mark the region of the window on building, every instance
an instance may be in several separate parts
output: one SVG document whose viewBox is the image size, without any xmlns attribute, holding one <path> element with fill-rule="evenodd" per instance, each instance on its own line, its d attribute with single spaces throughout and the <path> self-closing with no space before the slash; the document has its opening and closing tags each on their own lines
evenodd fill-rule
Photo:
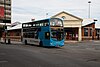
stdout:
<svg viewBox="0 0 100 67">
<path fill-rule="evenodd" d="M 84 28 L 84 36 L 88 36 L 88 28 Z"/>
<path fill-rule="evenodd" d="M 64 16 L 60 17 L 63 19 L 66 19 L 66 17 Z"/>
</svg>

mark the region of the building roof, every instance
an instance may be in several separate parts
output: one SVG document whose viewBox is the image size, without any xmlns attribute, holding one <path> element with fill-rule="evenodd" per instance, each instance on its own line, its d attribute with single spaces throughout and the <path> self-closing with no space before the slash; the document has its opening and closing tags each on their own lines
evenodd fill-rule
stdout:
<svg viewBox="0 0 100 67">
<path fill-rule="evenodd" d="M 81 27 L 86 27 L 91 25 L 96 23 L 94 22 L 91 23 L 84 26 Z"/>
<path fill-rule="evenodd" d="M 55 17 L 63 13 L 67 14 L 67 15 L 71 16 L 80 20 L 84 20 L 83 19 L 71 14 L 64 11 L 58 13 L 55 15 L 50 17 Z"/>
<path fill-rule="evenodd" d="M 83 19 L 82 26 L 84 26 L 94 23 L 94 19 Z"/>
<path fill-rule="evenodd" d="M 100 29 L 100 24 L 96 24 L 95 27 L 96 29 Z"/>
<path fill-rule="evenodd" d="M 12 30 L 21 29 L 22 28 L 22 24 L 19 24 L 15 26 L 7 29 L 8 30 Z"/>
</svg>

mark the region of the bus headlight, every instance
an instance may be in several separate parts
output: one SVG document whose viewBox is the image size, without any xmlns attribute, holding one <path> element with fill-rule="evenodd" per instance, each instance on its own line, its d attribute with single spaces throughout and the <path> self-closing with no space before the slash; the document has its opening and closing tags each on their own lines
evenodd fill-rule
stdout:
<svg viewBox="0 0 100 67">
<path fill-rule="evenodd" d="M 53 43 L 49 43 L 52 45 L 53 45 Z"/>
</svg>

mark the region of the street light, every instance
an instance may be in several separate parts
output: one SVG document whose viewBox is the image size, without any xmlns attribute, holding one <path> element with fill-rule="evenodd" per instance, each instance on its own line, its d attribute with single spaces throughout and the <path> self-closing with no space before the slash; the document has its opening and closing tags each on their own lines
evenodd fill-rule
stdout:
<svg viewBox="0 0 100 67">
<path fill-rule="evenodd" d="M 90 18 L 91 10 L 90 12 L 91 8 L 90 10 L 91 0 L 88 1 L 89 7 L 88 18 Z"/>
</svg>

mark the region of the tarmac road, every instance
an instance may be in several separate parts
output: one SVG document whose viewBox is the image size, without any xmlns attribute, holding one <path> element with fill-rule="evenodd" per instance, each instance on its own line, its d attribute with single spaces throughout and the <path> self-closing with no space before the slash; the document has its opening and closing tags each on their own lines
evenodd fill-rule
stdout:
<svg viewBox="0 0 100 67">
<path fill-rule="evenodd" d="M 100 48 L 100 43 L 94 43 L 94 42 L 90 44 L 86 42 L 87 43 L 81 43 L 67 44 L 63 47 L 59 48 L 47 48 L 35 46 L 25 45 L 12 45 L 14 44 L 10 45 L 0 44 L 0 67 L 100 67 L 100 53 L 99 46 Z M 96 49 L 97 48 L 99 49 Z"/>
</svg>

